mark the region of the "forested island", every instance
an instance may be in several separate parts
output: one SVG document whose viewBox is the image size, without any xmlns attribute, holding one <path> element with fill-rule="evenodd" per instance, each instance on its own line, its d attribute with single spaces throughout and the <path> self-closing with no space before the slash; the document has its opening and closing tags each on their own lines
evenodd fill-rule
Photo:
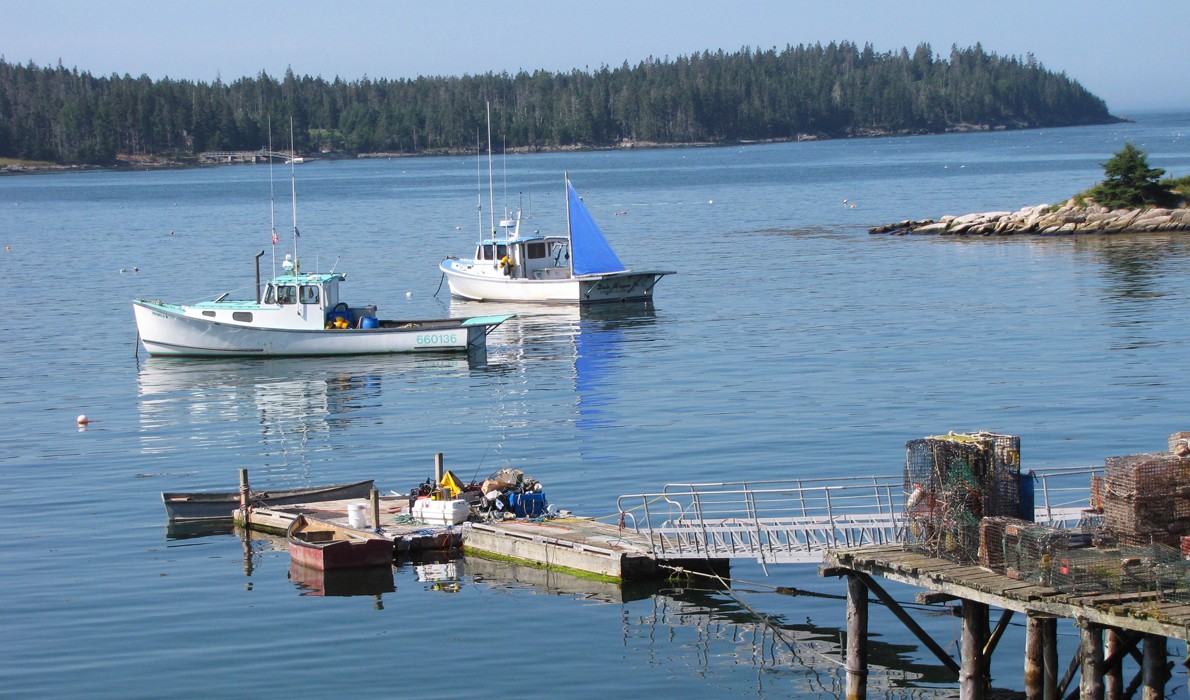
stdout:
<svg viewBox="0 0 1190 700">
<path fill-rule="evenodd" d="M 113 75 L 100 78 L 75 68 L 23 65 L 0 59 L 0 158 L 68 165 L 112 165 L 131 162 L 192 163 L 201 152 L 257 150 L 268 144 L 270 128 L 277 143 L 288 147 L 290 118 L 297 152 L 353 156 L 368 153 L 417 154 L 473 152 L 487 140 L 485 105 L 491 103 L 493 140 L 496 149 L 527 150 L 729 143 L 1081 125 L 1117 122 L 1102 101 L 1065 74 L 1048 71 L 1032 57 L 1001 57 L 977 45 L 938 56 L 928 44 L 886 53 L 845 41 L 765 50 L 704 53 L 673 59 L 649 59 L 634 65 L 557 73 L 542 71 L 391 80 L 366 77 L 352 81 L 295 75 L 291 69 L 279 80 L 266 74 L 212 83 Z"/>
</svg>

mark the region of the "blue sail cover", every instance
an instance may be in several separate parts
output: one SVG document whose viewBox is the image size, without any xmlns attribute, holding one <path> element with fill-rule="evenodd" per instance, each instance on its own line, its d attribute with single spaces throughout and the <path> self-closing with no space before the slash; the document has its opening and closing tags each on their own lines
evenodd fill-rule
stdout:
<svg viewBox="0 0 1190 700">
<path fill-rule="evenodd" d="M 574 276 L 624 271 L 626 269 L 614 252 L 571 184 L 567 181 L 568 193 L 572 267 Z"/>
</svg>

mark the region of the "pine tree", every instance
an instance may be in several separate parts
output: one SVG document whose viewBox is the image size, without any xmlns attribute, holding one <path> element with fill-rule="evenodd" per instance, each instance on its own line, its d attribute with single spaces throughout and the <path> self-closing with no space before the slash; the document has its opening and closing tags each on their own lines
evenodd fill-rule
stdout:
<svg viewBox="0 0 1190 700">
<path fill-rule="evenodd" d="M 1148 206 L 1167 206 L 1173 203 L 1175 197 L 1168 187 L 1159 181 L 1165 170 L 1150 167 L 1144 152 L 1129 142 L 1103 165 L 1105 176 L 1104 181 L 1092 188 L 1089 195 L 1098 203 L 1112 209 Z"/>
</svg>

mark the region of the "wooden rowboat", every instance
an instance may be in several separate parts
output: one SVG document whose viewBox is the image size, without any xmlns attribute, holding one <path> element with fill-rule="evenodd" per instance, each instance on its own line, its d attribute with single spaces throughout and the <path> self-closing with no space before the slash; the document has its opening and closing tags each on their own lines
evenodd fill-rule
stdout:
<svg viewBox="0 0 1190 700">
<path fill-rule="evenodd" d="M 218 492 L 174 493 L 162 492 L 162 496 L 169 522 L 208 520 L 232 520 L 232 512 L 240 505 L 240 494 L 236 492 Z M 373 487 L 373 479 L 355 483 L 270 491 L 252 491 L 249 495 L 249 504 L 265 507 L 361 498 L 367 498 Z"/>
<path fill-rule="evenodd" d="M 287 531 L 291 562 L 313 569 L 326 570 L 366 567 L 392 564 L 394 555 L 394 542 L 374 532 L 349 528 L 330 522 L 299 515 L 290 524 Z"/>
</svg>

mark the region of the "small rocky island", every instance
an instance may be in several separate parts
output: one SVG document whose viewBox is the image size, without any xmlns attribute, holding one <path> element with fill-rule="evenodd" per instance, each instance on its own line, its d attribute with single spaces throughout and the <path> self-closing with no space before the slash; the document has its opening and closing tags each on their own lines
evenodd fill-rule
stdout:
<svg viewBox="0 0 1190 700">
<path fill-rule="evenodd" d="M 1190 176 L 1174 179 L 1160 179 L 1165 170 L 1149 167 L 1144 153 L 1129 143 L 1104 164 L 1105 181 L 1059 205 L 1044 204 L 1026 207 L 1016 212 L 1001 211 L 942 217 L 938 219 L 906 220 L 869 229 L 869 233 L 894 235 L 917 234 L 986 236 L 1019 234 L 1048 235 L 1177 232 L 1190 231 Z"/>
<path fill-rule="evenodd" d="M 1073 199 L 1059 205 L 1043 204 L 1024 208 L 1015 212 L 1008 211 L 976 213 L 959 216 L 944 216 L 938 219 L 908 220 L 871 228 L 868 233 L 897 235 L 908 234 L 921 234 L 986 236 L 1019 234 L 1054 235 L 1190 231 L 1190 208 L 1137 208 L 1113 209 L 1093 203 L 1080 205 Z"/>
</svg>

